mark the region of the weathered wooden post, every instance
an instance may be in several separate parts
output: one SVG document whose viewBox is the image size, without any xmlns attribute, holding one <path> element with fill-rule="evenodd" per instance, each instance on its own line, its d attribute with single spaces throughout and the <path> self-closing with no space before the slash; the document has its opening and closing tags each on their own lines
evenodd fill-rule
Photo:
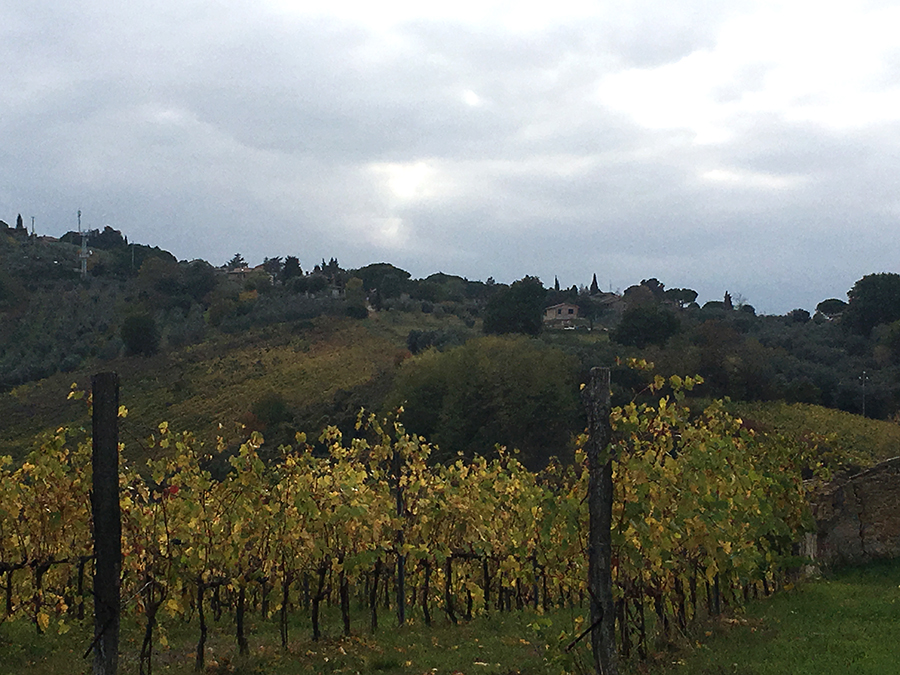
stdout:
<svg viewBox="0 0 900 675">
<path fill-rule="evenodd" d="M 594 367 L 591 371 L 589 381 L 581 394 L 587 415 L 589 437 L 585 448 L 587 457 L 589 474 L 588 499 L 589 517 L 588 587 L 590 598 L 591 620 L 591 641 L 595 667 L 600 675 L 618 675 L 617 655 L 615 637 L 615 615 L 612 591 L 611 562 L 611 521 L 613 497 L 612 466 L 612 452 L 609 445 L 611 433 L 609 418 L 611 408 L 610 395 L 610 369 Z"/>
<path fill-rule="evenodd" d="M 406 598 L 405 581 L 405 570 L 406 556 L 403 550 L 405 544 L 404 525 L 405 516 L 404 495 L 402 480 L 403 465 L 404 463 L 399 444 L 395 444 L 391 461 L 391 469 L 395 492 L 396 513 L 398 517 L 398 528 L 395 534 L 394 544 L 396 551 L 396 585 L 397 619 L 400 626 L 405 625 L 405 602 Z"/>
<path fill-rule="evenodd" d="M 93 473 L 92 498 L 94 565 L 93 585 L 95 614 L 93 675 L 116 675 L 118 662 L 118 645 L 120 614 L 121 527 L 119 495 L 118 435 L 119 383 L 117 373 L 105 372 L 92 376 L 93 428 L 92 465 Z"/>
</svg>

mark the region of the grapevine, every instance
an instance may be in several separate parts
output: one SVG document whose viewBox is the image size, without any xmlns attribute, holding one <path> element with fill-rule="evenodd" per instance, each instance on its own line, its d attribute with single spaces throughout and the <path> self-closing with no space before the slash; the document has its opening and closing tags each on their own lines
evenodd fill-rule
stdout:
<svg viewBox="0 0 900 675">
<path fill-rule="evenodd" d="M 426 440 L 409 433 L 397 419 L 382 420 L 362 410 L 353 439 L 331 426 L 319 436 L 328 456 L 317 455 L 302 433 L 269 464 L 259 457 L 265 439 L 255 431 L 227 461 L 228 472 L 214 478 L 211 460 L 225 448 L 206 449 L 188 432 L 175 433 L 163 422 L 146 444 L 156 458 L 141 466 L 123 466 L 120 479 L 123 528 L 123 608 L 144 626 L 140 671 L 151 673 L 154 645 L 165 645 L 172 621 L 190 621 L 197 629 L 196 667 L 202 670 L 209 617 L 232 612 L 239 651 L 249 651 L 244 618 L 253 610 L 278 623 L 283 647 L 288 647 L 288 613 L 308 612 L 314 640 L 322 637 L 320 603 L 333 599 L 341 606 L 341 633 L 365 630 L 351 624 L 350 601 L 354 595 L 371 609 L 370 630 L 378 629 L 378 607 L 393 595 L 398 621 L 431 621 L 439 607 L 453 623 L 484 613 L 526 608 L 541 613 L 559 605 L 582 602 L 586 591 L 586 466 L 580 437 L 573 463 L 530 473 L 511 451 L 438 466 L 428 461 L 434 449 Z M 811 447 L 759 438 L 717 402 L 693 416 L 682 400 L 697 379 L 655 379 L 651 392 L 672 391 L 652 404 L 634 403 L 612 410 L 614 453 L 613 569 L 620 650 L 647 654 L 652 634 L 662 637 L 726 606 L 738 607 L 754 594 L 769 593 L 782 582 L 800 532 L 810 524 L 800 470 L 810 464 Z M 0 458 L 0 578 L 2 582 L 2 621 L 26 619 L 39 631 L 62 630 L 91 612 L 90 439 L 62 428 L 41 440 L 20 466 Z"/>
</svg>

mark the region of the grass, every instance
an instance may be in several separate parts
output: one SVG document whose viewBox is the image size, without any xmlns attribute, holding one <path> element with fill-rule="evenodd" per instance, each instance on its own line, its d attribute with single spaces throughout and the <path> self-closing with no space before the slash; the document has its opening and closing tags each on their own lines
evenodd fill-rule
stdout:
<svg viewBox="0 0 900 675">
<path fill-rule="evenodd" d="M 558 610 L 541 617 L 531 612 L 495 613 L 453 626 L 440 615 L 432 627 L 423 626 L 420 616 L 399 629 L 390 611 L 381 611 L 379 632 L 374 637 L 368 631 L 367 614 L 355 613 L 352 637 L 338 637 L 340 621 L 336 608 L 327 608 L 323 620 L 326 638 L 316 643 L 309 639 L 308 621 L 297 617 L 291 624 L 289 650 L 280 650 L 276 621 L 264 621 L 256 614 L 249 617 L 250 655 L 241 657 L 236 652 L 232 621 L 225 615 L 212 627 L 207 649 L 207 672 L 285 675 L 336 673 L 367 675 L 556 675 L 591 672 L 583 641 L 572 654 L 560 649 L 575 632 L 580 610 Z M 649 661 L 623 664 L 623 675 L 843 675 L 893 675 L 900 672 L 900 561 L 874 563 L 862 568 L 845 569 L 752 604 L 745 613 L 716 620 L 699 628 L 680 645 L 654 655 Z M 33 624 L 18 622 L 0 625 L 0 675 L 88 674 L 91 663 L 81 657 L 90 641 L 90 623 L 74 624 L 68 634 L 36 636 Z M 156 649 L 153 672 L 180 675 L 192 674 L 197 622 L 169 626 L 169 647 Z M 139 629 L 132 623 L 123 628 L 120 671 L 124 675 L 138 673 Z"/>
<path fill-rule="evenodd" d="M 865 567 L 845 569 L 751 605 L 745 614 L 709 625 L 689 649 L 657 656 L 654 666 L 634 671 L 659 675 L 845 675 L 892 675 L 900 672 L 900 561 L 875 562 Z"/>
<path fill-rule="evenodd" d="M 330 673 L 369 675 L 470 675 L 560 675 L 571 670 L 576 658 L 587 664 L 585 652 L 571 655 L 560 652 L 558 634 L 564 630 L 572 631 L 575 611 L 565 610 L 541 618 L 531 612 L 496 613 L 454 626 L 442 618 L 429 627 L 414 621 L 400 629 L 389 612 L 382 613 L 379 634 L 371 636 L 363 613 L 355 617 L 354 634 L 347 638 L 334 635 L 341 621 L 334 611 L 327 612 L 325 625 L 334 630 L 318 643 L 311 640 L 305 620 L 291 625 L 291 638 L 288 651 L 281 650 L 276 621 L 251 621 L 249 628 L 250 655 L 237 655 L 231 619 L 225 616 L 211 628 L 206 651 L 206 672 L 284 675 L 314 675 Z M 25 621 L 0 626 L 0 675 L 56 675 L 60 673 L 85 674 L 91 673 L 91 659 L 81 659 L 91 640 L 90 624 L 74 625 L 68 633 L 37 636 L 33 625 Z M 168 629 L 168 648 L 155 647 L 152 672 L 181 675 L 193 673 L 197 623 Z M 120 642 L 120 674 L 137 674 L 140 633 L 137 625 L 125 625 Z"/>
</svg>

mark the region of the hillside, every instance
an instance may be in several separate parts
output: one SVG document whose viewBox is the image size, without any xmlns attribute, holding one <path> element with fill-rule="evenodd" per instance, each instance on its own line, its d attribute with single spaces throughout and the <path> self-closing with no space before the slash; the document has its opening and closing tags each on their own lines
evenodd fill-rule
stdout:
<svg viewBox="0 0 900 675">
<path fill-rule="evenodd" d="M 581 382 L 592 366 L 612 366 L 613 403 L 622 404 L 642 395 L 649 378 L 624 366 L 629 357 L 653 361 L 660 375 L 700 374 L 705 380 L 692 396 L 756 402 L 741 406 L 740 414 L 758 428 L 798 435 L 818 433 L 839 462 L 862 464 L 897 453 L 897 426 L 871 423 L 851 412 L 884 420 L 897 418 L 900 400 L 900 321 L 891 324 L 894 295 L 880 292 L 899 275 L 869 275 L 851 289 L 851 302 L 825 300 L 814 318 L 800 309 L 783 316 L 757 316 L 751 306 L 730 299 L 697 305 L 696 292 L 648 278 L 618 294 L 600 292 L 594 280 L 590 287 L 545 288 L 538 278 L 526 276 L 510 285 L 472 280 L 439 272 L 419 280 L 386 262 L 347 271 L 333 258 L 304 270 L 295 256 L 269 258 L 251 269 L 239 254 L 221 268 L 202 260 L 181 261 L 160 248 L 130 243 L 119 231 L 93 232 L 84 275 L 80 272 L 81 234 L 70 233 L 58 241 L 15 231 L 0 232 L 0 452 L 19 457 L 38 431 L 86 421 L 84 405 L 65 400 L 72 383 L 86 389 L 91 372 L 114 369 L 121 374 L 123 403 L 133 411 L 123 429 L 134 440 L 145 437 L 161 419 L 195 432 L 210 443 L 220 434 L 230 443 L 251 430 L 263 430 L 270 445 L 292 440 L 294 429 L 314 433 L 330 422 L 349 429 L 360 407 L 377 408 L 410 392 L 392 392 L 398 365 L 412 355 L 414 365 L 431 346 L 444 352 L 484 333 L 531 335 L 548 348 L 522 371 L 537 374 L 562 352 L 568 356 L 565 377 Z M 480 452 L 512 441 L 499 432 L 513 390 L 525 379 L 495 388 L 508 401 L 484 400 L 486 372 L 469 375 L 449 360 L 432 364 L 446 407 L 423 416 L 457 417 L 468 405 L 479 421 Z M 539 398 L 550 377 L 532 378 L 524 399 Z M 546 308 L 563 308 L 575 319 L 551 321 Z M 462 438 L 442 448 L 451 455 L 469 448 Z M 571 410 L 565 416 L 568 434 L 580 431 Z M 870 284 L 877 287 L 867 295 L 888 300 L 859 301 Z M 476 345 L 466 357 L 484 363 Z M 422 391 L 434 393 L 437 380 L 424 382 Z"/>
<path fill-rule="evenodd" d="M 900 425 L 890 421 L 868 419 L 847 412 L 801 403 L 790 404 L 780 401 L 766 402 L 737 402 L 732 404 L 732 411 L 741 417 L 748 426 L 761 433 L 777 434 L 799 441 L 805 440 L 818 442 L 823 458 L 850 469 L 867 466 L 900 455 Z"/>
<path fill-rule="evenodd" d="M 316 434 L 327 424 L 350 425 L 361 407 L 380 406 L 390 386 L 394 370 L 409 355 L 405 341 L 412 326 L 475 335 L 477 329 L 468 329 L 458 317 L 396 312 L 361 321 L 325 315 L 312 320 L 278 324 L 233 334 L 214 334 L 201 343 L 144 356 L 122 356 L 92 363 L 91 367 L 24 384 L 0 395 L 0 453 L 20 457 L 38 433 L 64 425 L 85 425 L 89 423 L 85 403 L 66 399 L 73 383 L 80 389 L 89 389 L 91 374 L 101 369 L 118 372 L 121 384 L 121 403 L 130 410 L 121 427 L 129 456 L 141 456 L 139 441 L 152 433 L 159 422 L 168 421 L 173 428 L 191 430 L 207 443 L 213 443 L 219 434 L 230 442 L 245 436 L 249 429 L 259 429 L 274 441 L 290 441 L 295 430 Z"/>
</svg>

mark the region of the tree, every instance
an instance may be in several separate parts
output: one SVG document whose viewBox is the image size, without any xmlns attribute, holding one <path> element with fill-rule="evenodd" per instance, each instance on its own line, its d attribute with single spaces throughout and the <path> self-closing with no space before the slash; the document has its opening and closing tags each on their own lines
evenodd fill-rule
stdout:
<svg viewBox="0 0 900 675">
<path fill-rule="evenodd" d="M 542 468 L 551 455 L 563 455 L 569 448 L 571 434 L 581 427 L 576 382 L 577 360 L 562 351 L 522 337 L 487 336 L 470 340 L 463 345 L 442 352 L 432 349 L 404 362 L 399 371 L 386 406 L 391 409 L 404 404 L 403 424 L 414 434 L 428 436 L 440 449 L 437 461 L 453 460 L 459 451 L 469 458 L 476 454 L 493 456 L 498 444 L 521 450 L 523 464 L 534 469 Z"/>
<path fill-rule="evenodd" d="M 20 231 L 26 229 L 24 228 L 23 219 L 20 213 L 17 215 L 16 226 L 16 230 Z"/>
<path fill-rule="evenodd" d="M 851 329 L 860 334 L 868 336 L 876 325 L 900 320 L 900 275 L 893 273 L 879 273 L 865 276 L 856 282 L 848 293 L 849 303 L 842 319 Z"/>
<path fill-rule="evenodd" d="M 488 334 L 519 333 L 530 335 L 538 335 L 542 327 L 542 314 L 546 291 L 537 277 L 527 276 L 513 283 L 510 287 L 497 291 L 489 300 L 484 312 L 483 331 Z"/>
<path fill-rule="evenodd" d="M 139 297 L 153 307 L 166 307 L 181 306 L 186 309 L 190 306 L 190 301 L 187 297 L 182 268 L 175 261 L 154 257 L 145 259 L 139 270 L 136 285 L 139 290 Z"/>
<path fill-rule="evenodd" d="M 680 322 L 671 310 L 662 307 L 644 304 L 631 306 L 625 310 L 619 325 L 613 332 L 611 337 L 620 344 L 643 348 L 650 344 L 664 345 L 667 340 L 679 330 Z"/>
<path fill-rule="evenodd" d="M 701 308 L 702 312 L 705 317 L 720 318 L 724 318 L 725 314 L 725 304 L 721 301 L 712 300 L 703 304 Z"/>
<path fill-rule="evenodd" d="M 682 309 L 696 301 L 698 294 L 695 290 L 684 288 L 669 288 L 664 293 L 664 297 L 668 300 L 678 305 L 678 307 Z"/>
<path fill-rule="evenodd" d="M 94 231 L 90 238 L 90 243 L 93 248 L 109 250 L 127 246 L 127 243 L 121 232 L 107 225 L 102 232 Z"/>
<path fill-rule="evenodd" d="M 187 293 L 197 302 L 202 302 L 208 294 L 216 288 L 217 284 L 217 277 L 213 268 L 210 264 L 203 260 L 197 260 L 193 261 L 183 268 L 183 277 L 184 287 Z"/>
<path fill-rule="evenodd" d="M 847 303 L 837 298 L 829 298 L 819 303 L 816 307 L 816 311 L 832 319 L 833 319 L 841 315 L 848 307 Z"/>
<path fill-rule="evenodd" d="M 271 291 L 273 287 L 273 281 L 271 275 L 263 269 L 255 269 L 248 274 L 244 280 L 243 285 L 245 291 L 255 291 L 258 293 L 265 293 Z"/>
<path fill-rule="evenodd" d="M 305 292 L 315 294 L 325 290 L 328 286 L 328 282 L 326 278 L 320 274 L 313 274 L 303 277 L 297 277 L 292 280 L 289 288 L 295 292 Z"/>
<path fill-rule="evenodd" d="M 629 308 L 639 306 L 656 306 L 657 300 L 653 292 L 649 287 L 642 283 L 642 284 L 630 286 L 623 292 L 623 298 Z"/>
<path fill-rule="evenodd" d="M 345 313 L 352 318 L 362 319 L 368 317 L 368 312 L 366 304 L 366 297 L 362 280 L 357 277 L 352 277 L 346 284 L 344 293 Z"/>
<path fill-rule="evenodd" d="M 900 319 L 886 326 L 884 332 L 881 337 L 880 341 L 888 350 L 895 362 L 900 362 Z"/>
<path fill-rule="evenodd" d="M 339 284 L 341 280 L 341 274 L 342 270 L 337 259 L 333 257 L 326 263 L 323 257 L 320 269 L 321 273 L 333 284 Z"/>
<path fill-rule="evenodd" d="M 792 321 L 798 323 L 807 323 L 811 317 L 810 313 L 806 310 L 801 308 L 797 308 L 788 313 L 788 318 Z"/>
<path fill-rule="evenodd" d="M 594 295 L 599 294 L 600 290 L 598 285 L 596 273 L 594 273 L 592 279 L 589 290 L 589 295 Z"/>
<path fill-rule="evenodd" d="M 409 280 L 412 274 L 389 263 L 374 263 L 350 272 L 353 276 L 361 279 L 366 291 L 378 290 L 383 299 L 399 297 L 403 291 L 410 287 Z"/>
<path fill-rule="evenodd" d="M 657 301 L 664 299 L 665 289 L 665 285 L 655 278 L 642 280 L 640 285 L 649 289 Z"/>
<path fill-rule="evenodd" d="M 232 270 L 242 268 L 247 266 L 246 262 L 240 253 L 236 253 L 226 264 L 227 268 Z"/>
<path fill-rule="evenodd" d="M 27 297 L 25 290 L 14 276 L 9 274 L 6 270 L 0 268 L 0 310 L 4 310 L 8 309 Z"/>
<path fill-rule="evenodd" d="M 149 314 L 138 314 L 127 317 L 122 324 L 121 337 L 129 354 L 149 356 L 157 351 L 160 339 L 156 323 Z"/>
<path fill-rule="evenodd" d="M 734 308 L 732 298 L 729 292 L 726 290 L 724 297 L 723 306 L 726 311 L 732 311 Z"/>
<path fill-rule="evenodd" d="M 411 297 L 432 302 L 443 302 L 447 301 L 460 302 L 465 300 L 469 292 L 469 282 L 461 277 L 438 272 L 430 275 L 424 279 L 413 282 L 408 286 Z"/>
<path fill-rule="evenodd" d="M 287 283 L 291 279 L 302 275 L 302 270 L 298 258 L 294 256 L 286 256 L 281 269 L 281 279 L 283 283 Z"/>
<path fill-rule="evenodd" d="M 608 309 L 607 305 L 603 304 L 600 299 L 593 296 L 588 292 L 583 292 L 578 294 L 576 302 L 579 309 L 579 316 L 588 320 L 592 331 L 595 321 L 602 317 Z"/>
<path fill-rule="evenodd" d="M 278 256 L 271 258 L 265 256 L 263 263 L 263 269 L 275 279 L 279 279 L 281 276 L 283 265 L 282 258 Z"/>
</svg>

